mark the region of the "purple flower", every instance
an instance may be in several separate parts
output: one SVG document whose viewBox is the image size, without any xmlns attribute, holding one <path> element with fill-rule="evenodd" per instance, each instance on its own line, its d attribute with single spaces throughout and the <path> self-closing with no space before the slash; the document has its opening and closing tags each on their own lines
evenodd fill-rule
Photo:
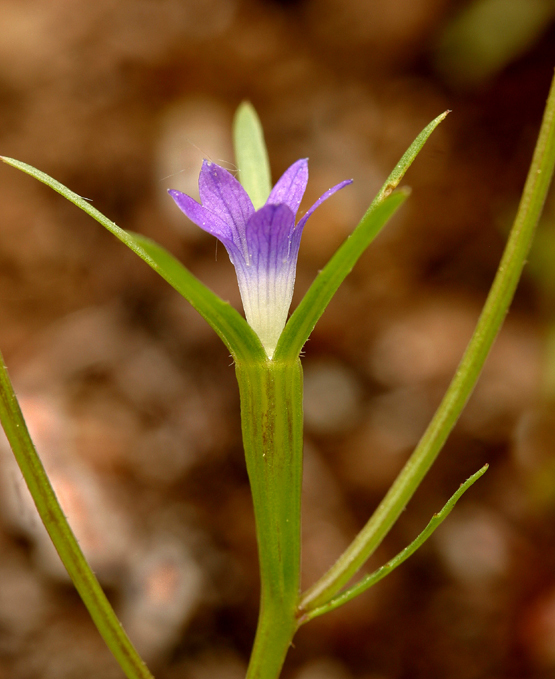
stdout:
<svg viewBox="0 0 555 679">
<path fill-rule="evenodd" d="M 295 225 L 296 215 L 308 182 L 308 162 L 302 158 L 292 165 L 282 176 L 272 190 L 264 206 L 255 211 L 251 200 L 239 181 L 224 168 L 204 160 L 199 177 L 200 204 L 187 195 L 175 190 L 168 191 L 179 208 L 195 223 L 223 243 L 236 270 L 240 291 L 247 320 L 260 339 L 270 359 L 273 354 L 280 335 L 285 325 L 293 293 L 297 259 L 303 227 L 314 210 L 331 195 L 353 181 L 346 180 L 325 192 Z"/>
</svg>

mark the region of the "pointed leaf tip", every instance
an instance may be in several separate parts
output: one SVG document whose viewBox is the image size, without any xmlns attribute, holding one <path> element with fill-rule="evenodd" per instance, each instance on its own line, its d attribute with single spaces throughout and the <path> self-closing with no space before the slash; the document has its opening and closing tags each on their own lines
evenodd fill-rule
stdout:
<svg viewBox="0 0 555 679">
<path fill-rule="evenodd" d="M 255 208 L 258 209 L 264 205 L 271 191 L 271 178 L 269 161 L 261 123 L 254 107 L 248 101 L 244 101 L 239 106 L 236 112 L 233 125 L 233 138 L 236 161 L 239 171 L 238 179 L 249 195 Z"/>
</svg>

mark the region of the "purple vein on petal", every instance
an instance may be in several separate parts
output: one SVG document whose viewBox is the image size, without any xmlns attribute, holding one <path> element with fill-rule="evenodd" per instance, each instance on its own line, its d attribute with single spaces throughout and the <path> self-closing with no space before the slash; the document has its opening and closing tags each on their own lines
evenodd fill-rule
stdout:
<svg viewBox="0 0 555 679">
<path fill-rule="evenodd" d="M 254 212 L 254 207 L 248 195 L 240 183 L 233 175 L 223 168 L 204 160 L 199 176 L 199 191 L 201 200 L 204 207 L 230 225 L 231 232 L 239 245 L 245 248 L 245 224 Z"/>
<path fill-rule="evenodd" d="M 296 215 L 308 182 L 308 159 L 300 159 L 288 168 L 281 177 L 273 188 L 266 203 L 269 204 L 285 204 L 290 208 L 294 215 Z"/>
<path fill-rule="evenodd" d="M 248 323 L 255 329 L 270 356 L 276 345 L 286 320 L 292 297 L 298 248 L 294 252 L 291 247 L 291 241 L 295 226 L 295 216 L 286 204 L 274 205 L 266 204 L 251 217 L 246 227 L 247 243 L 251 259 L 251 265 L 248 270 L 243 269 L 238 275 Z"/>
<path fill-rule="evenodd" d="M 286 204 L 274 205 L 267 204 L 255 213 L 250 219 L 247 225 L 247 241 L 254 266 L 263 267 L 267 269 L 274 268 L 289 258 L 290 250 L 290 238 L 295 225 L 294 214 Z"/>
<path fill-rule="evenodd" d="M 353 181 L 346 180 L 326 191 L 295 225 L 296 216 L 308 182 L 308 165 L 306 159 L 301 159 L 287 169 L 272 190 L 265 205 L 255 211 L 251 200 L 237 179 L 226 170 L 205 160 L 199 175 L 199 189 L 202 205 L 182 192 L 172 190 L 168 191 L 179 208 L 199 227 L 218 238 L 224 245 L 236 270 L 247 321 L 259 336 L 269 358 L 271 358 L 286 322 L 292 297 L 299 249 L 303 228 L 315 209 L 334 193 Z"/>
<path fill-rule="evenodd" d="M 229 224 L 200 204 L 188 195 L 176 190 L 171 189 L 167 191 L 185 215 L 199 227 L 219 239 L 228 239 L 232 238 L 232 232 Z"/>
</svg>

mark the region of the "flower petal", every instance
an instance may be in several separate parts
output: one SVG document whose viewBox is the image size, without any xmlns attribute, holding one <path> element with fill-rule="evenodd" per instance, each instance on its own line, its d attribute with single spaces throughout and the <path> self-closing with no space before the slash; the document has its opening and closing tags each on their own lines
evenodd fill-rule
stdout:
<svg viewBox="0 0 555 679">
<path fill-rule="evenodd" d="M 234 176 L 222 167 L 204 160 L 199 177 L 199 192 L 203 206 L 229 225 L 230 231 L 237 245 L 245 246 L 245 226 L 249 218 L 254 212 L 253 204 L 245 190 Z"/>
<path fill-rule="evenodd" d="M 216 164 L 204 161 L 199 177 L 199 188 L 202 205 L 187 195 L 175 190 L 168 191 L 179 208 L 202 229 L 217 237 L 224 245 L 236 270 L 247 321 L 259 336 L 269 358 L 273 356 L 278 341 L 286 322 L 293 293 L 297 260 L 302 232 L 307 220 L 317 207 L 334 193 L 353 181 L 347 180 L 330 189 L 320 197 L 295 226 L 295 219 L 308 182 L 308 165 L 306 159 L 301 159 L 289 167 L 272 190 L 267 202 L 260 210 L 256 211 L 247 193 L 234 176 Z"/>
<path fill-rule="evenodd" d="M 332 195 L 339 190 L 352 183 L 354 181 L 351 179 L 346 180 L 331 188 L 322 195 L 303 216 L 299 221 L 297 225 L 296 230 L 300 230 L 301 233 L 308 219 L 317 208 L 326 200 Z M 299 235 L 300 238 L 300 232 Z"/>
<path fill-rule="evenodd" d="M 273 188 L 270 194 L 266 204 L 285 204 L 290 208 L 294 215 L 296 215 L 307 185 L 308 179 L 308 159 L 300 159 L 288 168 Z"/>
<path fill-rule="evenodd" d="M 167 190 L 170 195 L 184 214 L 199 227 L 223 241 L 232 239 L 232 232 L 230 226 L 218 216 L 210 211 L 186 194 L 176 190 Z"/>
<path fill-rule="evenodd" d="M 272 356 L 286 321 L 293 293 L 298 247 L 292 248 L 292 240 L 295 229 L 295 216 L 287 205 L 272 205 L 266 204 L 250 218 L 246 228 L 247 244 L 249 255 L 249 264 L 234 261 L 247 321 L 258 335 L 269 357 Z"/>
<path fill-rule="evenodd" d="M 279 268 L 283 263 L 289 259 L 291 236 L 295 226 L 294 214 L 286 204 L 272 205 L 268 204 L 264 206 L 253 215 L 248 222 L 246 231 L 248 248 L 252 265 L 257 268 L 267 270 Z"/>
</svg>

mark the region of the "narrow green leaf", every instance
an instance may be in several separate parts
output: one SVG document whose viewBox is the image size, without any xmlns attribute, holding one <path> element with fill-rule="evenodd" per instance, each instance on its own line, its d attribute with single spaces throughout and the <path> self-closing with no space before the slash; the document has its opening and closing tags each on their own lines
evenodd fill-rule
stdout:
<svg viewBox="0 0 555 679">
<path fill-rule="evenodd" d="M 473 390 L 488 354 L 501 327 L 512 300 L 529 252 L 536 226 L 542 211 L 555 167 L 555 76 L 549 94 L 538 138 L 516 217 L 497 272 L 471 340 L 440 405 L 414 451 L 376 510 L 354 540 L 336 562 L 302 597 L 301 607 L 306 609 L 319 607 L 342 589 L 380 544 L 404 509 L 440 452 Z"/>
<path fill-rule="evenodd" d="M 90 614 L 98 630 L 128 679 L 153 679 L 151 674 L 128 638 L 95 576 L 87 562 L 68 523 L 31 439 L 1 354 L 0 355 L 0 421 L 18 464 L 35 503 L 40 516 L 68 573 Z"/>
<path fill-rule="evenodd" d="M 274 356 L 274 360 L 290 360 L 298 356 L 314 327 L 340 285 L 353 268 L 361 255 L 387 222 L 409 195 L 408 190 L 399 190 L 382 200 L 371 212 L 367 212 L 355 230 L 340 247 L 317 277 L 292 315 L 280 337 Z"/>
<path fill-rule="evenodd" d="M 92 217 L 132 250 L 192 304 L 217 333 L 235 358 L 253 356 L 260 357 L 266 355 L 257 336 L 242 316 L 232 307 L 221 299 L 193 275 L 177 260 L 160 246 L 145 237 L 125 231 L 106 217 L 83 198 L 46 174 L 27 164 L 10 158 L 0 157 L 2 161 L 28 174 L 53 189 Z"/>
<path fill-rule="evenodd" d="M 240 314 L 228 303 L 224 301 L 196 278 L 193 274 L 165 249 L 153 241 L 140 234 L 125 232 L 133 241 L 149 258 L 148 263 L 155 270 L 202 315 L 224 342 L 236 359 L 261 359 L 266 360 L 266 354 L 257 335 Z"/>
<path fill-rule="evenodd" d="M 337 608 L 361 594 L 388 575 L 405 561 L 426 541 L 448 516 L 461 496 L 486 472 L 489 466 L 487 464 L 463 483 L 445 505 L 441 511 L 433 516 L 426 527 L 413 542 L 383 566 L 365 577 L 353 586 L 334 597 L 327 603 L 302 614 L 299 622 L 303 624 L 314 618 Z"/>
<path fill-rule="evenodd" d="M 262 127 L 254 107 L 248 102 L 243 102 L 238 108 L 234 119 L 233 136 L 236 162 L 239 170 L 238 178 L 253 202 L 255 209 L 261 208 L 267 200 L 271 190 L 271 175 L 269 161 Z"/>
<path fill-rule="evenodd" d="M 429 137 L 438 125 L 445 119 L 450 111 L 445 111 L 425 127 L 413 142 L 399 161 L 374 199 L 360 222 L 352 234 L 339 249 L 318 276 L 289 320 L 281 336 L 274 357 L 277 361 L 280 358 L 291 358 L 299 354 L 318 320 L 325 310 L 339 286 L 350 272 L 360 257 L 408 195 L 408 189 L 393 193 Z"/>
<path fill-rule="evenodd" d="M 451 112 L 448 110 L 438 116 L 425 127 L 416 138 L 409 147 L 388 177 L 386 181 L 372 202 L 365 215 L 366 216 L 386 197 L 397 187 L 430 136 L 437 127 L 447 116 Z"/>
</svg>

